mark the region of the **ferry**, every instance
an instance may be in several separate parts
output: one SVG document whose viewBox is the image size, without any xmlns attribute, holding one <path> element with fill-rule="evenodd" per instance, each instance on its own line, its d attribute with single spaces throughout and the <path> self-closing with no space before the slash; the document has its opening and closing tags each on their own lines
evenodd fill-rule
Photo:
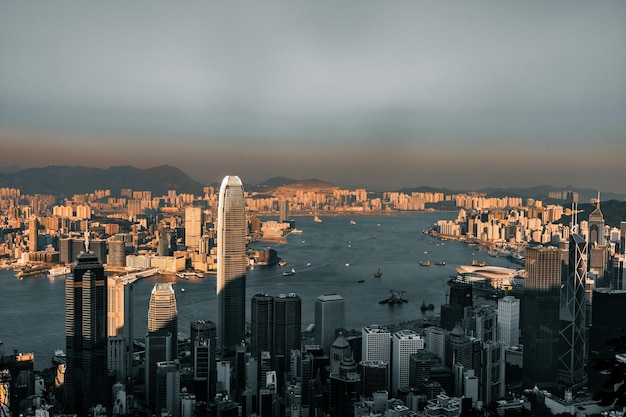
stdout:
<svg viewBox="0 0 626 417">
<path fill-rule="evenodd" d="M 67 266 L 60 266 L 62 267 L 51 268 L 49 271 L 48 275 L 51 276 L 57 276 L 66 275 L 70 273 L 71 272 L 71 268 Z"/>
<path fill-rule="evenodd" d="M 445 266 L 446 264 L 446 262 L 444 261 L 439 261 L 434 264 L 440 266 Z"/>
<path fill-rule="evenodd" d="M 353 225 L 357 224 L 356 223 L 356 221 L 354 220 L 350 220 L 350 224 Z"/>
<path fill-rule="evenodd" d="M 289 271 L 285 271 L 283 272 L 283 276 L 288 276 L 295 275 L 296 273 L 296 272 L 295 268 L 293 268 Z"/>
<path fill-rule="evenodd" d="M 419 265 L 421 266 L 428 267 L 430 266 L 430 261 L 426 260 L 428 261 L 419 261 Z"/>
<path fill-rule="evenodd" d="M 286 265 L 287 263 L 288 262 L 284 259 L 282 259 L 278 262 L 279 266 L 281 266 L 282 267 Z"/>
<path fill-rule="evenodd" d="M 323 222 L 322 221 L 322 219 L 317 216 L 314 216 L 313 221 L 319 223 Z"/>
<path fill-rule="evenodd" d="M 482 267 L 486 266 L 486 262 L 484 261 L 478 262 L 480 261 L 474 260 L 472 262 L 472 266 L 477 266 Z"/>
<path fill-rule="evenodd" d="M 204 276 L 203 272 L 199 271 L 186 271 L 182 272 L 177 272 L 176 275 L 178 278 L 187 280 L 194 277 L 203 278 Z"/>
</svg>

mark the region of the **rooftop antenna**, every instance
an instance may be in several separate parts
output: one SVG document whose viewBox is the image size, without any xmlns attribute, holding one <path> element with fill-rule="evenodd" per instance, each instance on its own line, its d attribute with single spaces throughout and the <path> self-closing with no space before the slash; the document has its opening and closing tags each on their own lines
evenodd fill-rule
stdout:
<svg viewBox="0 0 626 417">
<path fill-rule="evenodd" d="M 86 228 L 84 236 L 85 238 L 84 244 L 85 246 L 85 252 L 88 253 L 89 251 L 89 237 L 88 224 L 88 220 L 86 220 Z"/>
</svg>

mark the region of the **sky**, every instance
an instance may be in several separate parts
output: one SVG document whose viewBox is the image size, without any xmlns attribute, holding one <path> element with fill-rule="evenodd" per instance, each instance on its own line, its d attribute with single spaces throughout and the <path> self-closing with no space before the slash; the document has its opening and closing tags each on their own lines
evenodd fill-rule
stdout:
<svg viewBox="0 0 626 417">
<path fill-rule="evenodd" d="M 117 164 L 146 168 L 166 164 L 176 166 L 203 184 L 218 182 L 226 175 L 237 175 L 251 185 L 278 176 L 299 179 L 317 179 L 343 186 L 387 190 L 425 185 L 456 190 L 492 187 L 571 186 L 626 193 L 626 1 L 559 1 L 549 2 L 445 1 L 181 2 L 76 2 L 62 1 L 0 2 L 0 168 L 17 164 L 24 168 L 51 165 L 76 165 L 106 168 Z"/>
</svg>

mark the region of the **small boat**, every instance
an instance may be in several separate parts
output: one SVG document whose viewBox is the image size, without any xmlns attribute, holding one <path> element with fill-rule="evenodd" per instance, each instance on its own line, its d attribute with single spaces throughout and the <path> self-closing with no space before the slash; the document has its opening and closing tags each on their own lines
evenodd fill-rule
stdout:
<svg viewBox="0 0 626 417">
<path fill-rule="evenodd" d="M 427 304 L 423 301 L 421 307 L 420 306 L 421 311 L 434 310 L 434 304 L 431 303 Z"/>
<path fill-rule="evenodd" d="M 281 266 L 282 267 L 286 265 L 287 263 L 288 262 L 284 259 L 282 259 L 278 262 L 279 266 Z"/>
<path fill-rule="evenodd" d="M 285 271 L 283 272 L 283 276 L 290 276 L 296 274 L 296 272 L 295 268 L 293 268 L 289 271 Z"/>
<path fill-rule="evenodd" d="M 357 224 L 356 223 L 356 221 L 354 220 L 350 220 L 350 224 L 353 225 Z"/>
<path fill-rule="evenodd" d="M 323 222 L 322 221 L 322 219 L 317 216 L 314 216 L 313 221 L 319 223 Z"/>
<path fill-rule="evenodd" d="M 302 234 L 302 230 L 295 228 L 291 230 L 291 233 L 296 234 Z"/>
<path fill-rule="evenodd" d="M 382 276 L 382 272 L 380 268 L 374 273 L 374 277 L 380 277 Z"/>
<path fill-rule="evenodd" d="M 364 283 L 365 281 L 366 280 L 361 279 L 356 282 L 358 283 Z"/>
<path fill-rule="evenodd" d="M 430 266 L 430 261 L 426 260 L 428 261 L 419 261 L 419 265 L 421 266 L 428 267 Z"/>
<path fill-rule="evenodd" d="M 346 263 L 345 266 L 348 267 L 351 265 L 348 263 Z"/>
<path fill-rule="evenodd" d="M 486 262 L 485 261 L 481 261 L 473 260 L 472 262 L 472 266 L 484 267 L 486 264 Z"/>
<path fill-rule="evenodd" d="M 181 292 L 185 292 L 186 291 L 185 288 L 181 288 L 180 290 Z"/>
<path fill-rule="evenodd" d="M 309 262 L 305 265 L 308 266 L 312 265 L 311 264 L 311 262 Z"/>
<path fill-rule="evenodd" d="M 440 266 L 445 266 L 446 264 L 446 262 L 444 261 L 439 261 L 434 264 Z"/>
</svg>

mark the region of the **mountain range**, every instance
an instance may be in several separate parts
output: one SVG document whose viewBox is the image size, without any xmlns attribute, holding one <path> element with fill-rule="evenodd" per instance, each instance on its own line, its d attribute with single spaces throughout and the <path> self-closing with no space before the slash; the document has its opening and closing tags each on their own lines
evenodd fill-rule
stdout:
<svg viewBox="0 0 626 417">
<path fill-rule="evenodd" d="M 19 188 L 23 194 L 47 194 L 59 196 L 70 196 L 76 194 L 90 193 L 97 189 L 108 189 L 116 196 L 122 188 L 152 191 L 153 195 L 166 195 L 168 190 L 175 190 L 179 193 L 203 194 L 203 187 L 209 185 L 218 188 L 220 183 L 202 184 L 194 180 L 181 170 L 168 164 L 157 167 L 142 169 L 131 166 L 113 166 L 107 169 L 78 166 L 52 166 L 22 169 L 16 166 L 0 171 L 0 187 Z M 585 203 L 597 196 L 597 190 L 577 188 L 573 186 L 559 187 L 543 185 L 526 188 L 490 188 L 479 190 L 452 190 L 424 186 L 397 190 L 404 193 L 419 192 L 443 192 L 447 194 L 474 191 L 482 193 L 489 197 L 513 196 L 539 199 L 543 201 L 550 201 L 548 196 L 551 191 L 574 191 L 579 193 L 581 203 Z M 312 179 L 302 181 L 284 177 L 274 177 L 258 184 L 244 184 L 244 190 L 268 194 L 282 194 L 290 189 L 329 190 L 339 188 L 339 186 L 323 181 Z M 619 194 L 603 192 L 601 196 L 602 201 L 613 200 L 626 201 L 626 194 Z M 395 190 L 380 190 L 376 193 Z"/>
</svg>

